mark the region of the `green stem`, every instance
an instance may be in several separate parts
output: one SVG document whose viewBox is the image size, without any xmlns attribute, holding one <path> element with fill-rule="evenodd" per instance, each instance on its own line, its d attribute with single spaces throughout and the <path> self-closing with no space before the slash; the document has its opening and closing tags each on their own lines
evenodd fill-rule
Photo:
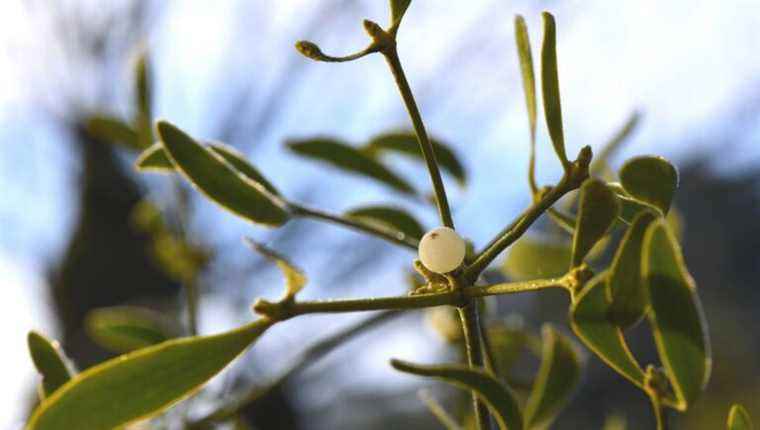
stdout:
<svg viewBox="0 0 760 430">
<path fill-rule="evenodd" d="M 381 51 L 387 61 L 412 122 L 421 149 L 430 175 L 436 198 L 440 219 L 444 225 L 453 229 L 454 225 L 444 186 L 434 151 L 428 136 L 417 105 L 399 59 L 395 42 L 384 47 Z"/>
<path fill-rule="evenodd" d="M 563 278 L 542 279 L 530 281 L 497 284 L 484 286 L 475 286 L 468 288 L 465 292 L 467 296 L 474 297 L 509 294 L 533 291 L 550 288 L 559 288 L 570 289 L 570 284 L 567 277 L 561 277 Z"/>
<path fill-rule="evenodd" d="M 343 217 L 315 209 L 306 207 L 289 201 L 288 205 L 292 215 L 299 217 L 308 218 L 324 221 L 339 225 L 377 237 L 414 251 L 417 251 L 418 245 L 418 241 L 401 233 L 394 234 L 390 232 L 368 224 L 362 223 Z"/>
<path fill-rule="evenodd" d="M 468 305 L 458 308 L 464 336 L 466 353 L 470 367 L 475 368 L 484 368 L 484 359 L 479 317 L 477 309 L 477 301 L 470 300 Z M 490 429 L 490 416 L 486 404 L 480 400 L 473 390 L 472 395 L 473 406 L 476 420 L 479 430 L 485 430 Z"/>
</svg>

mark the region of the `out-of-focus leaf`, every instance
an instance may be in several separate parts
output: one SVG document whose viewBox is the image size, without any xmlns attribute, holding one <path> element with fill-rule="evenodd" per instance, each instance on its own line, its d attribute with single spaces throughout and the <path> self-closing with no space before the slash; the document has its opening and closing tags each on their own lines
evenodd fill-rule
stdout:
<svg viewBox="0 0 760 430">
<path fill-rule="evenodd" d="M 289 216 L 284 202 L 261 185 L 239 173 L 221 156 L 210 150 L 205 148 L 175 126 L 165 121 L 159 121 L 158 128 L 162 142 L 170 157 L 183 175 L 199 190 L 216 203 L 236 214 L 255 223 L 271 226 L 280 226 L 288 220 Z"/>
<path fill-rule="evenodd" d="M 670 230 L 674 235 L 678 242 L 681 243 L 683 238 L 684 230 L 684 223 L 683 216 L 680 210 L 676 207 L 671 206 L 669 211 L 665 218 Z"/>
<path fill-rule="evenodd" d="M 85 321 L 85 327 L 90 337 L 96 342 L 107 349 L 120 353 L 128 352 L 160 343 L 175 337 L 179 334 L 179 330 L 175 327 L 161 314 L 149 309 L 130 306 L 117 306 L 95 309 L 88 314 Z"/>
<path fill-rule="evenodd" d="M 648 289 L 651 307 L 649 314 L 653 334 L 659 355 L 677 399 L 679 408 L 686 409 L 696 399 L 708 382 L 711 369 L 711 354 L 706 324 L 694 283 L 685 266 L 679 245 L 669 230 L 664 220 L 660 219 L 649 226 L 644 239 L 643 272 Z"/>
<path fill-rule="evenodd" d="M 411 185 L 380 163 L 355 148 L 333 139 L 323 138 L 288 142 L 288 147 L 298 155 L 328 163 L 343 170 L 349 171 L 381 182 L 400 192 L 412 195 L 416 194 Z"/>
<path fill-rule="evenodd" d="M 433 307 L 424 310 L 426 323 L 445 341 L 451 343 L 460 342 L 463 338 L 463 334 L 460 319 L 456 310 L 450 307 Z"/>
<path fill-rule="evenodd" d="M 541 53 L 541 72 L 544 112 L 546 121 L 549 132 L 556 154 L 564 166 L 570 165 L 566 153 L 564 140 L 558 73 L 556 49 L 556 27 L 554 18 L 549 12 L 543 12 L 542 14 L 544 29 L 544 36 Z"/>
<path fill-rule="evenodd" d="M 95 137 L 104 141 L 120 144 L 132 150 L 138 150 L 142 149 L 138 141 L 137 131 L 130 125 L 119 119 L 113 117 L 96 115 L 89 118 L 86 126 L 89 133 Z"/>
<path fill-rule="evenodd" d="M 135 166 L 137 170 L 144 171 L 160 171 L 158 172 L 174 171 L 174 165 L 167 155 L 163 145 L 161 142 L 156 142 L 141 153 L 135 161 Z"/>
<path fill-rule="evenodd" d="M 510 325 L 502 323 L 492 324 L 487 328 L 488 338 L 490 342 L 493 355 L 494 366 L 498 371 L 500 376 L 507 377 L 510 371 L 521 355 L 526 349 L 528 341 L 528 336 L 524 330 L 514 325 Z"/>
<path fill-rule="evenodd" d="M 571 260 L 571 249 L 567 244 L 557 243 L 539 240 L 524 236 L 511 246 L 507 256 L 502 265 L 502 271 L 513 280 L 528 280 L 542 278 L 559 277 L 566 273 Z"/>
<path fill-rule="evenodd" d="M 231 146 L 220 143 L 211 143 L 208 147 L 213 151 L 221 156 L 236 170 L 248 178 L 260 184 L 267 190 L 274 195 L 279 196 L 280 194 L 278 190 L 247 160 L 245 156 Z"/>
<path fill-rule="evenodd" d="M 577 351 L 569 340 L 558 332 L 552 326 L 547 324 L 542 329 L 542 350 L 541 365 L 525 407 L 525 421 L 527 429 L 544 429 L 549 427 L 554 419 L 569 400 L 571 394 L 578 382 L 580 374 L 580 363 Z"/>
<path fill-rule="evenodd" d="M 137 109 L 136 121 L 138 137 L 138 141 L 140 148 L 147 148 L 153 143 L 152 116 L 151 103 L 152 105 L 151 71 L 147 55 L 144 51 L 138 58 L 136 63 L 135 72 L 136 99 Z"/>
<path fill-rule="evenodd" d="M 611 414 L 606 417 L 602 430 L 627 430 L 627 422 L 624 416 L 617 414 Z"/>
<path fill-rule="evenodd" d="M 59 388 L 69 381 L 73 375 L 66 362 L 66 358 L 58 343 L 47 338 L 38 332 L 30 331 L 27 338 L 29 352 L 35 367 L 42 377 L 41 391 L 40 394 L 42 399 L 51 395 Z"/>
<path fill-rule="evenodd" d="M 454 418 L 450 416 L 446 410 L 437 402 L 427 390 L 418 390 L 418 396 L 426 405 L 431 412 L 437 419 L 442 426 L 447 430 L 462 430 L 462 427 L 458 424 Z"/>
<path fill-rule="evenodd" d="M 731 408 L 728 416 L 727 423 L 727 430 L 753 430 L 753 425 L 751 419 L 747 411 L 743 406 L 738 404 L 734 404 Z"/>
<path fill-rule="evenodd" d="M 153 415 L 190 395 L 223 369 L 246 349 L 272 324 L 269 320 L 262 319 L 231 331 L 216 335 L 176 339 L 120 356 L 84 371 L 63 386 L 41 404 L 30 419 L 27 430 L 49 430 L 72 429 L 107 430 Z"/>
<path fill-rule="evenodd" d="M 389 2 L 390 6 L 391 24 L 392 27 L 397 27 L 400 23 L 405 13 L 411 2 L 411 0 L 390 0 Z"/>
<path fill-rule="evenodd" d="M 285 297 L 289 299 L 295 297 L 296 294 L 301 291 L 307 282 L 307 278 L 303 271 L 290 262 L 287 258 L 275 251 L 247 237 L 245 242 L 253 249 L 275 263 L 284 275 L 286 282 L 286 292 Z"/>
<path fill-rule="evenodd" d="M 604 272 L 593 277 L 580 292 L 574 294 L 570 314 L 571 327 L 580 340 L 593 352 L 610 367 L 639 387 L 644 387 L 645 374 L 629 349 L 625 340 L 621 329 L 611 323 L 607 317 L 609 305 L 605 291 L 608 273 Z"/>
<path fill-rule="evenodd" d="M 371 224 L 396 233 L 400 233 L 406 236 L 419 240 L 424 235 L 425 231 L 421 224 L 412 215 L 405 211 L 394 206 L 366 206 L 353 209 L 348 211 L 345 215 L 360 222 Z"/>
<path fill-rule="evenodd" d="M 416 134 L 412 132 L 393 132 L 376 136 L 369 141 L 362 151 L 372 156 L 390 151 L 413 157 L 424 162 L 424 157 L 417 140 Z M 439 166 L 445 170 L 455 178 L 461 186 L 466 183 L 467 177 L 465 169 L 452 149 L 446 144 L 437 139 L 429 138 L 430 142 L 432 146 Z"/>
<path fill-rule="evenodd" d="M 642 212 L 635 220 L 622 239 L 611 264 L 608 285 L 611 301 L 609 312 L 609 320 L 624 329 L 637 323 L 643 317 L 648 305 L 648 293 L 642 275 L 642 255 L 643 239 L 648 226 L 657 218 L 652 212 Z"/>
<path fill-rule="evenodd" d="M 620 212 L 620 204 L 613 191 L 602 182 L 595 179 L 588 179 L 581 187 L 578 219 L 573 239 L 571 265 L 575 267 L 579 266 L 596 243 L 602 239 L 617 218 Z"/>
<path fill-rule="evenodd" d="M 460 365 L 425 366 L 394 359 L 390 363 L 396 370 L 421 376 L 433 377 L 467 390 L 472 390 L 486 403 L 493 414 L 502 430 L 523 428 L 523 420 L 521 411 L 510 389 L 496 378 L 481 370 L 473 369 Z"/>
<path fill-rule="evenodd" d="M 606 173 L 609 169 L 609 159 L 614 152 L 629 138 L 631 134 L 636 128 L 640 122 L 641 116 L 639 112 L 633 112 L 628 118 L 623 126 L 602 148 L 595 156 L 589 168 L 590 175 L 600 175 Z"/>
<path fill-rule="evenodd" d="M 623 188 L 636 199 L 657 207 L 663 214 L 667 214 L 678 184 L 678 173 L 674 166 L 662 157 L 648 156 L 643 156 L 628 160 L 622 167 L 619 173 Z"/>
</svg>

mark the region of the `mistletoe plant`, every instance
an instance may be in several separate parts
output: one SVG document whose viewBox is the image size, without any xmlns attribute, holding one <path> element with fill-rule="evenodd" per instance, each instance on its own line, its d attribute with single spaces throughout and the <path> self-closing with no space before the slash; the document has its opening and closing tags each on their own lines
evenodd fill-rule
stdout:
<svg viewBox="0 0 760 430">
<path fill-rule="evenodd" d="M 340 215 L 310 208 L 288 199 L 237 151 L 223 144 L 198 141 L 167 121 L 157 121 L 157 144 L 150 126 L 150 99 L 144 61 L 138 72 L 138 114 L 133 125 L 101 117 L 92 121 L 92 129 L 142 152 L 136 163 L 138 169 L 177 173 L 210 200 L 238 216 L 260 226 L 278 228 L 294 218 L 312 218 L 363 232 L 420 254 L 411 264 L 425 281 L 405 296 L 303 301 L 297 297 L 307 281 L 305 275 L 282 255 L 250 240 L 251 246 L 278 264 L 286 278 L 285 294 L 279 301 L 257 299 L 252 306 L 257 319 L 233 330 L 210 336 L 198 336 L 192 323 L 189 336 L 176 338 L 147 316 L 114 309 L 93 315 L 92 331 L 101 342 L 128 353 L 76 374 L 55 343 L 34 332 L 28 337 L 32 358 L 41 375 L 40 404 L 29 421 L 27 430 L 89 429 L 107 430 L 152 417 L 193 394 L 245 351 L 272 326 L 305 314 L 385 310 L 374 318 L 316 344 L 283 378 L 358 332 L 402 311 L 439 307 L 455 309 L 459 318 L 450 336 L 463 344 L 467 363 L 430 365 L 391 360 L 391 366 L 401 372 L 443 380 L 472 393 L 472 422 L 479 429 L 539 429 L 549 427 L 570 396 L 581 372 L 576 344 L 552 326 L 545 325 L 534 349 L 542 362 L 531 384 L 519 387 L 506 375 L 512 360 L 507 350 L 524 334 L 507 326 L 489 323 L 480 304 L 484 297 L 559 289 L 569 295 L 568 323 L 580 342 L 650 399 L 659 430 L 668 427 L 667 410 L 687 411 L 709 380 L 711 361 L 707 329 L 695 285 L 686 268 L 674 229 L 668 217 L 678 181 L 677 169 L 662 157 L 644 156 L 625 161 L 617 176 L 606 166 L 607 155 L 635 125 L 636 116 L 592 165 L 592 149 L 584 146 L 573 160 L 568 157 L 564 139 L 557 66 L 555 21 L 550 13 L 543 13 L 544 32 L 540 55 L 542 100 L 546 126 L 564 175 L 555 185 L 541 187 L 534 178 L 537 104 L 533 63 L 526 24 L 519 15 L 514 22 L 530 132 L 529 184 L 533 203 L 478 251 L 471 250 L 455 228 L 440 171 L 441 167 L 462 183 L 466 176 L 454 153 L 444 144 L 429 137 L 398 56 L 395 38 L 410 0 L 390 0 L 390 25 L 385 29 L 370 20 L 363 23 L 371 41 L 365 50 L 344 57 L 327 56 L 315 43 L 300 41 L 295 47 L 309 59 L 326 62 L 346 62 L 377 53 L 385 58 L 411 120 L 414 133 L 390 133 L 377 137 L 360 149 L 337 140 L 313 139 L 288 142 L 292 152 L 378 181 L 401 193 L 416 196 L 415 189 L 381 162 L 382 154 L 395 151 L 425 161 L 442 226 L 426 232 L 411 215 L 395 207 L 378 205 L 359 208 Z M 572 237 L 560 276 L 489 284 L 484 273 L 509 246 L 530 243 L 520 239 L 544 212 Z M 200 429 L 235 419 L 242 409 L 262 394 L 255 389 L 197 419 L 186 418 L 186 427 Z M 641 364 L 627 345 L 625 332 L 645 319 L 655 341 L 660 363 Z M 166 260 L 203 257 L 163 230 L 155 215 L 148 224 L 175 250 Z M 463 425 L 427 394 L 421 396 L 444 426 L 455 430 Z M 751 429 L 747 412 L 737 405 L 729 415 L 729 429 Z M 593 258 L 620 233 L 611 263 L 603 266 Z M 529 259 L 526 265 L 538 265 L 552 253 L 539 250 L 539 261 Z M 179 264 L 180 277 L 193 278 L 195 272 Z M 188 294 L 190 313 L 195 314 L 194 294 Z"/>
</svg>

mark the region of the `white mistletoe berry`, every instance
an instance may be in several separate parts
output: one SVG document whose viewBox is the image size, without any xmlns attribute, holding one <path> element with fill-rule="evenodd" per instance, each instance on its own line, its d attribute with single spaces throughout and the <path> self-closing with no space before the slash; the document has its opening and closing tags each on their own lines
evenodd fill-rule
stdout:
<svg viewBox="0 0 760 430">
<path fill-rule="evenodd" d="M 447 227 L 439 227 L 427 232 L 420 241 L 418 250 L 420 260 L 426 268 L 433 272 L 441 274 L 451 272 L 460 266 L 464 260 L 466 248 L 464 240 L 452 229 Z"/>
</svg>

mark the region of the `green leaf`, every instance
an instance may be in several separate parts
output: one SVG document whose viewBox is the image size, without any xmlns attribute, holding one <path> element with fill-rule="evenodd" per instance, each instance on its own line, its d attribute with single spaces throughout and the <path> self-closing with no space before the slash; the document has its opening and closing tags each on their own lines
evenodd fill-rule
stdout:
<svg viewBox="0 0 760 430">
<path fill-rule="evenodd" d="M 86 126 L 88 133 L 97 138 L 107 142 L 120 144 L 132 150 L 138 150 L 142 149 L 138 140 L 138 133 L 132 126 L 117 118 L 99 115 L 96 115 L 89 118 Z"/>
<path fill-rule="evenodd" d="M 549 12 L 543 12 L 542 14 L 544 29 L 544 36 L 541 53 L 541 72 L 544 110 L 545 117 L 550 136 L 556 153 L 565 168 L 571 163 L 568 161 L 565 148 L 562 119 L 556 49 L 556 27 L 554 18 Z"/>
<path fill-rule="evenodd" d="M 257 242 L 250 238 L 246 238 L 245 241 L 250 247 L 275 263 L 284 275 L 286 282 L 286 299 L 293 299 L 297 293 L 301 291 L 307 282 L 307 279 L 303 271 L 294 265 L 285 257 L 273 250 Z"/>
<path fill-rule="evenodd" d="M 287 145 L 294 152 L 299 155 L 327 163 L 341 169 L 379 181 L 403 193 L 414 195 L 415 191 L 408 183 L 380 163 L 355 148 L 333 139 L 325 138 L 291 141 Z"/>
<path fill-rule="evenodd" d="M 580 190 L 580 199 L 578 219 L 576 229 L 573 237 L 571 267 L 578 267 L 597 242 L 603 238 L 620 213 L 620 204 L 613 191 L 602 182 L 595 179 L 590 179 L 585 181 Z"/>
<path fill-rule="evenodd" d="M 753 430 L 753 425 L 751 419 L 747 411 L 743 406 L 738 404 L 734 404 L 731 408 L 728 416 L 727 425 L 727 430 Z"/>
<path fill-rule="evenodd" d="M 273 195 L 260 184 L 237 172 L 223 157 L 201 145 L 175 126 L 165 121 L 160 121 L 157 126 L 162 142 L 170 157 L 186 179 L 209 198 L 231 212 L 253 222 L 271 226 L 279 226 L 285 223 L 289 217 L 285 202 Z"/>
<path fill-rule="evenodd" d="M 669 230 L 665 221 L 661 219 L 650 225 L 644 239 L 643 272 L 648 287 L 651 309 L 649 316 L 658 353 L 675 393 L 679 408 L 685 409 L 697 398 L 708 382 L 711 368 L 711 355 L 706 324 L 694 282 L 686 269 L 678 242 Z"/>
<path fill-rule="evenodd" d="M 633 112 L 622 127 L 602 148 L 595 156 L 589 168 L 590 175 L 600 175 L 609 169 L 609 159 L 616 150 L 620 148 L 625 141 L 629 138 L 640 122 L 642 115 L 638 112 Z"/>
<path fill-rule="evenodd" d="M 279 191 L 248 161 L 244 155 L 232 147 L 221 143 L 212 143 L 208 145 L 211 150 L 221 156 L 236 170 L 241 173 L 249 179 L 261 185 L 272 194 L 276 196 L 280 196 Z"/>
<path fill-rule="evenodd" d="M 606 364 L 639 387 L 644 387 L 645 374 L 627 346 L 622 330 L 610 322 L 607 318 L 609 306 L 606 293 L 607 272 L 603 272 L 591 279 L 579 293 L 574 293 L 570 314 L 571 327 L 580 340 Z"/>
<path fill-rule="evenodd" d="M 411 0 L 390 0 L 390 10 L 391 26 L 395 28 L 399 25 L 405 13 L 411 2 Z"/>
<path fill-rule="evenodd" d="M 85 319 L 85 327 L 89 336 L 97 343 L 107 349 L 120 353 L 128 352 L 160 343 L 175 337 L 179 334 L 179 330 L 171 324 L 163 314 L 144 308 L 129 306 L 117 306 L 97 309 L 90 312 Z"/>
<path fill-rule="evenodd" d="M 678 185 L 678 173 L 674 166 L 662 157 L 644 156 L 628 160 L 619 171 L 622 187 L 634 198 L 654 206 L 660 210 L 663 214 L 667 214 Z"/>
<path fill-rule="evenodd" d="M 608 282 L 608 288 L 611 299 L 609 314 L 610 321 L 624 329 L 634 325 L 643 317 L 648 305 L 648 294 L 642 275 L 642 260 L 643 240 L 648 226 L 657 218 L 652 212 L 642 212 L 635 220 L 622 239 L 611 264 Z"/>
<path fill-rule="evenodd" d="M 525 421 L 527 429 L 547 429 L 568 401 L 572 392 L 579 381 L 580 373 L 580 363 L 577 351 L 570 341 L 547 323 L 542 329 L 542 355 L 540 368 L 525 407 Z"/>
<path fill-rule="evenodd" d="M 49 430 L 72 429 L 106 430 L 154 415 L 192 394 L 237 357 L 261 335 L 273 322 L 262 319 L 231 331 L 211 336 L 200 336 L 172 340 L 118 357 L 91 368 L 75 377 L 43 402 L 30 419 L 27 430 Z"/>
<path fill-rule="evenodd" d="M 138 59 L 135 70 L 136 101 L 137 107 L 137 113 L 136 120 L 138 137 L 138 141 L 140 148 L 147 148 L 153 143 L 152 116 L 151 107 L 152 101 L 150 68 L 146 52 L 142 53 Z"/>
<path fill-rule="evenodd" d="M 156 142 L 141 153 L 135 161 L 135 168 L 140 171 L 157 171 L 161 172 L 174 171 L 175 169 L 173 164 L 167 155 L 162 142 Z"/>
<path fill-rule="evenodd" d="M 41 393 L 40 391 L 41 398 L 49 397 L 59 388 L 71 379 L 72 373 L 67 364 L 65 356 L 58 343 L 47 338 L 38 332 L 30 331 L 27 338 L 29 352 L 36 369 L 42 376 Z"/>
<path fill-rule="evenodd" d="M 419 398 L 423 401 L 431 412 L 437 419 L 442 426 L 447 430 L 460 430 L 463 428 L 449 414 L 441 404 L 437 402 L 427 390 L 419 390 L 417 394 Z"/>
<path fill-rule="evenodd" d="M 393 132 L 376 136 L 370 140 L 362 150 L 364 152 L 371 156 L 390 151 L 413 157 L 419 161 L 424 161 L 424 157 L 417 140 L 416 134 L 412 132 Z M 464 186 L 467 179 L 466 173 L 464 167 L 461 163 L 451 147 L 437 139 L 430 138 L 430 142 L 432 146 L 439 166 L 450 174 L 457 180 L 460 185 Z"/>
<path fill-rule="evenodd" d="M 566 273 L 571 260 L 571 251 L 569 246 L 565 244 L 534 239 L 528 236 L 523 236 L 511 246 L 507 256 L 501 267 L 504 274 L 515 280 L 527 280 L 543 278 L 559 277 Z"/>
<path fill-rule="evenodd" d="M 460 365 L 427 366 L 414 364 L 392 358 L 391 364 L 396 370 L 420 376 L 434 377 L 443 381 L 467 390 L 472 390 L 486 403 L 496 419 L 501 430 L 523 429 L 523 419 L 518 404 L 509 388 L 501 382 L 484 371 L 470 368 Z"/>
<path fill-rule="evenodd" d="M 535 80 L 531 50 L 527 28 L 524 18 L 520 15 L 516 15 L 514 23 L 515 27 L 515 36 L 525 98 L 530 128 L 531 144 L 533 148 L 535 143 L 536 123 L 536 116 L 537 106 L 535 84 Z"/>
<path fill-rule="evenodd" d="M 529 336 L 519 325 L 506 323 L 501 321 L 487 327 L 488 338 L 492 348 L 494 367 L 498 370 L 499 376 L 507 378 L 510 373 L 510 371 L 527 347 L 529 340 Z"/>
<path fill-rule="evenodd" d="M 421 224 L 411 215 L 402 209 L 390 206 L 384 206 L 377 205 L 373 206 L 365 206 L 349 210 L 345 215 L 349 218 L 356 220 L 360 222 L 377 226 L 388 230 L 395 233 L 396 235 L 401 234 L 418 240 L 424 235 L 425 231 Z"/>
</svg>

